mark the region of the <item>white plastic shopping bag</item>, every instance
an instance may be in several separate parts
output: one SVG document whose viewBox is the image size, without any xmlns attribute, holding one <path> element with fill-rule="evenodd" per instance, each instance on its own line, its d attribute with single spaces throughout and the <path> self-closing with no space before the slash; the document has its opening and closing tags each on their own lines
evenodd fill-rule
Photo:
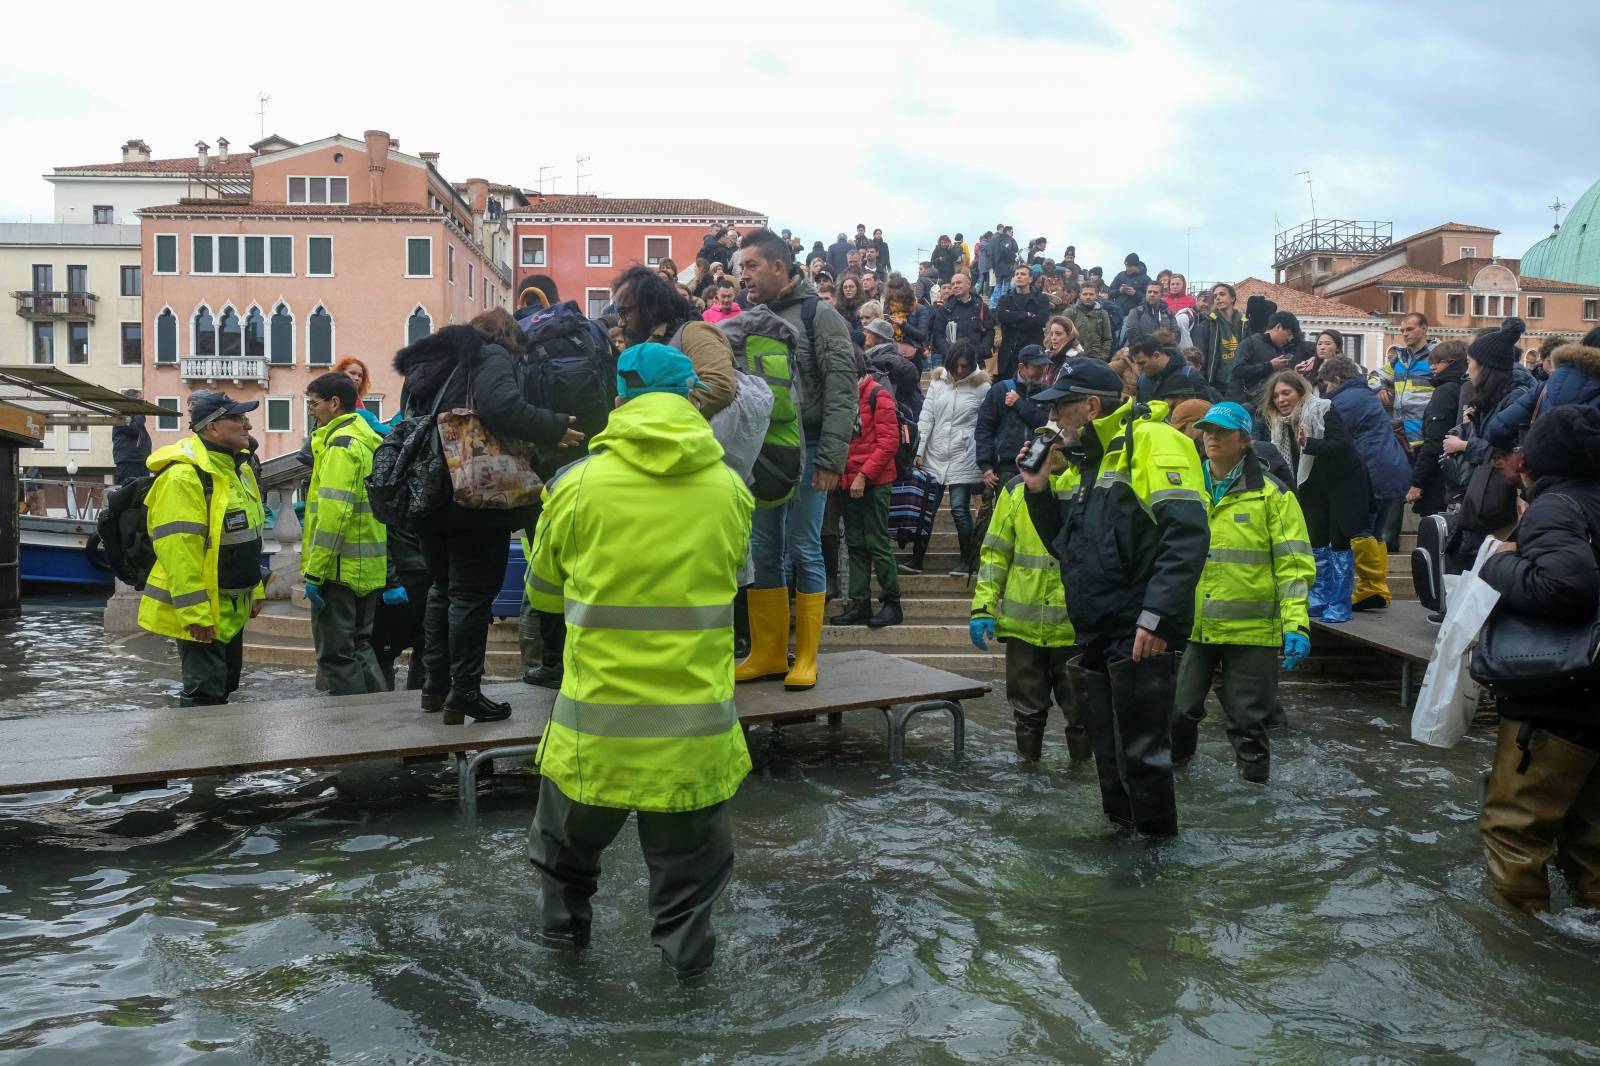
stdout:
<svg viewBox="0 0 1600 1066">
<path fill-rule="evenodd" d="M 1485 540 L 1472 567 L 1447 594 L 1447 611 L 1419 693 L 1411 724 L 1412 739 L 1436 747 L 1453 747 L 1465 734 L 1479 702 L 1480 690 L 1469 674 L 1470 651 L 1501 594 L 1477 576 L 1484 561 L 1499 550 L 1502 542 L 1490 536 Z"/>
</svg>

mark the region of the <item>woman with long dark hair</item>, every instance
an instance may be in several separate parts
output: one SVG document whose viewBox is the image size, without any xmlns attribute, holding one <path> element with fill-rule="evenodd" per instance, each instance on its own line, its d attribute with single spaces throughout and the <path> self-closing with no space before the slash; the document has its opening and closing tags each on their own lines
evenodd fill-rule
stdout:
<svg viewBox="0 0 1600 1066">
<path fill-rule="evenodd" d="M 1469 568 L 1486 536 L 1504 534 L 1516 520 L 1515 465 L 1499 470 L 1511 456 L 1510 450 L 1493 448 L 1487 430 L 1491 421 L 1512 406 L 1537 383 L 1519 363 L 1517 343 L 1526 326 L 1520 318 L 1509 318 L 1499 329 L 1483 331 L 1468 347 L 1466 375 L 1472 387 L 1472 399 L 1461 424 L 1443 439 L 1442 452 L 1454 465 L 1452 480 L 1463 505 L 1449 545 L 1453 571 Z"/>
<path fill-rule="evenodd" d="M 976 360 L 967 339 L 959 337 L 953 345 L 946 365 L 934 369 L 919 419 L 916 465 L 939 485 L 931 506 L 935 514 L 944 493 L 949 492 L 951 513 L 957 529 L 960 558 L 950 575 L 968 577 L 967 560 L 972 547 L 973 521 L 970 503 L 974 494 L 983 491 L 983 473 L 977 462 L 975 432 L 978 412 L 990 386 L 989 377 Z M 915 544 L 911 561 L 899 567 L 904 573 L 922 573 L 930 535 L 924 531 Z"/>
</svg>

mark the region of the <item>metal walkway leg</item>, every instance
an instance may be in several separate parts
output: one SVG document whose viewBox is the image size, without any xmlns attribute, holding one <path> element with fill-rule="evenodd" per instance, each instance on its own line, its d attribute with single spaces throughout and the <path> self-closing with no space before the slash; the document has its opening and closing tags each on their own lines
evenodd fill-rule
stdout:
<svg viewBox="0 0 1600 1066">
<path fill-rule="evenodd" d="M 1413 663 L 1408 659 L 1403 659 L 1401 665 L 1400 692 L 1400 708 L 1409 708 L 1413 671 Z"/>
<path fill-rule="evenodd" d="M 936 700 L 907 705 L 883 708 L 888 724 L 888 736 L 889 756 L 891 763 L 903 762 L 906 729 L 909 722 L 915 715 L 930 711 L 945 711 L 951 715 L 954 751 L 959 758 L 964 752 L 965 734 L 964 710 L 958 701 L 946 700 Z"/>
<path fill-rule="evenodd" d="M 509 758 L 537 754 L 538 745 L 521 745 L 487 749 L 468 754 L 464 752 L 457 754 L 458 800 L 461 813 L 470 816 L 476 813 L 477 799 L 476 793 L 478 769 L 483 762 L 499 758 Z"/>
</svg>

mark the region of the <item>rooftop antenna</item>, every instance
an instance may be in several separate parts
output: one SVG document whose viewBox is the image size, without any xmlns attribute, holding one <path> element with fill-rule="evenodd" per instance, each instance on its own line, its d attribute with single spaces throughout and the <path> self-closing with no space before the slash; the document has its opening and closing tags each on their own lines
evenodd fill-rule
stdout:
<svg viewBox="0 0 1600 1066">
<path fill-rule="evenodd" d="M 1317 213 L 1315 205 L 1313 183 L 1313 179 L 1309 170 L 1304 170 L 1295 174 L 1296 176 L 1304 177 L 1308 190 L 1308 196 L 1310 197 L 1311 215 L 1312 219 L 1317 219 Z"/>
<path fill-rule="evenodd" d="M 1555 228 L 1559 230 L 1559 212 L 1569 206 L 1558 197 L 1547 207 L 1555 214 Z"/>
<path fill-rule="evenodd" d="M 593 175 L 582 171 L 584 165 L 588 163 L 591 157 L 583 155 L 577 155 L 575 162 L 575 170 L 574 195 L 581 195 L 581 182 L 583 178 Z"/>
<path fill-rule="evenodd" d="M 538 169 L 537 189 L 541 195 L 544 194 L 545 172 L 556 168 L 552 165 L 541 165 Z M 553 183 L 555 179 L 552 178 L 552 192 L 554 191 L 554 187 Z"/>
<path fill-rule="evenodd" d="M 271 98 L 267 92 L 263 90 L 258 93 L 258 111 L 260 127 L 260 137 L 264 139 L 265 135 L 265 116 L 267 109 L 267 105 Z"/>
</svg>

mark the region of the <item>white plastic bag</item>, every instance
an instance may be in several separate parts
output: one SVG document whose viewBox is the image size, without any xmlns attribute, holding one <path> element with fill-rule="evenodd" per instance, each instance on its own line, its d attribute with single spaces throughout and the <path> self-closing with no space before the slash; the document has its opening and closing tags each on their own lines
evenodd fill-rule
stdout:
<svg viewBox="0 0 1600 1066">
<path fill-rule="evenodd" d="M 1489 536 L 1482 545 L 1471 570 L 1461 576 L 1447 595 L 1447 614 L 1440 631 L 1420 689 L 1411 724 L 1412 739 L 1435 747 L 1453 747 L 1465 734 L 1479 702 L 1480 688 L 1469 676 L 1470 651 L 1501 594 L 1477 576 L 1484 561 L 1499 550 L 1501 541 Z"/>
</svg>

